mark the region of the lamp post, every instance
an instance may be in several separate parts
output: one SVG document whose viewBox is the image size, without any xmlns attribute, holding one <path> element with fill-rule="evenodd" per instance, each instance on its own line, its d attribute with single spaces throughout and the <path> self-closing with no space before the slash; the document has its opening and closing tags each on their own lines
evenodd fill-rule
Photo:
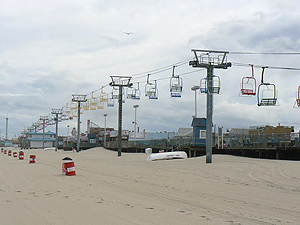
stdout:
<svg viewBox="0 0 300 225">
<path fill-rule="evenodd" d="M 201 89 L 200 88 L 200 86 L 195 86 L 195 85 L 190 89 L 195 92 L 195 113 L 194 117 L 197 118 L 197 90 Z"/>
<path fill-rule="evenodd" d="M 137 124 L 136 120 L 137 112 L 137 107 L 138 109 L 139 105 L 133 105 L 133 107 L 135 110 L 135 114 L 134 129 L 134 142 L 136 145 L 136 130 Z"/>
<path fill-rule="evenodd" d="M 104 147 L 106 147 L 106 119 L 108 114 L 105 114 L 103 115 L 105 119 L 104 124 Z"/>
</svg>

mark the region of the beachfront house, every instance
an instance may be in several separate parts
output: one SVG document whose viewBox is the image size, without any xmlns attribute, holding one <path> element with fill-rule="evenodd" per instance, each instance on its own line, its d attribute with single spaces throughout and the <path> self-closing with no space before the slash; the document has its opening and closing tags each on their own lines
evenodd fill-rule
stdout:
<svg viewBox="0 0 300 225">
<path fill-rule="evenodd" d="M 29 149 L 36 148 L 43 148 L 43 139 L 44 141 L 44 147 L 46 148 L 53 147 L 55 146 L 56 136 L 55 138 L 55 133 L 49 131 L 44 133 L 44 135 L 43 134 L 42 132 L 36 132 L 32 131 L 26 133 L 26 137 L 24 140 L 26 148 L 31 148 Z M 44 138 L 42 137 L 44 136 Z"/>
<path fill-rule="evenodd" d="M 193 130 L 193 145 L 196 146 L 205 146 L 206 138 L 206 118 L 193 118 L 192 124 Z"/>
</svg>

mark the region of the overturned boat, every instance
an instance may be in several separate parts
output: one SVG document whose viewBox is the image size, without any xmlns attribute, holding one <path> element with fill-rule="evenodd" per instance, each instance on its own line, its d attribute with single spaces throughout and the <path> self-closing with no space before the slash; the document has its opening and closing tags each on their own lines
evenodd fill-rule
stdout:
<svg viewBox="0 0 300 225">
<path fill-rule="evenodd" d="M 155 153 L 151 154 L 147 159 L 147 161 L 163 160 L 178 159 L 186 159 L 187 157 L 187 156 L 186 152 L 182 151 L 175 151 L 173 152 L 169 152 Z"/>
</svg>

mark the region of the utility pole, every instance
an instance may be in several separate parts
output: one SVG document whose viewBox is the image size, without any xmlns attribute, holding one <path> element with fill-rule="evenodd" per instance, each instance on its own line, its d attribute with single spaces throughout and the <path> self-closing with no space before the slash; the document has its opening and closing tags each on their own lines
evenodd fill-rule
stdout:
<svg viewBox="0 0 300 225">
<path fill-rule="evenodd" d="M 72 102 L 77 102 L 77 110 L 78 114 L 77 117 L 78 115 L 77 126 L 77 147 L 76 151 L 79 152 L 80 150 L 80 114 L 81 106 L 81 102 L 85 102 L 87 101 L 86 96 L 88 95 L 77 95 L 73 94 L 72 97 Z"/>
<path fill-rule="evenodd" d="M 214 78 L 220 78 L 213 75 L 214 69 L 226 69 L 231 66 L 231 62 L 227 62 L 227 56 L 225 55 L 230 52 L 223 51 L 201 50 L 196 50 L 192 49 L 191 51 L 194 53 L 195 59 L 189 62 L 189 65 L 193 67 L 199 67 L 207 69 L 207 75 L 206 80 L 207 85 L 206 89 L 207 99 L 207 107 L 206 112 L 207 110 L 206 121 L 206 163 L 212 163 L 212 129 L 213 123 L 212 119 L 213 111 L 213 93 L 218 94 L 221 86 L 214 86 Z"/>
<path fill-rule="evenodd" d="M 63 111 L 62 109 L 52 109 L 52 114 L 55 115 L 56 131 L 56 138 L 55 151 L 59 150 L 58 149 L 58 126 L 59 116 L 62 115 Z"/>
<path fill-rule="evenodd" d="M 48 116 L 40 116 L 40 120 L 42 121 L 43 129 L 43 143 L 42 146 L 44 150 L 45 147 L 45 121 L 48 120 Z"/>
<path fill-rule="evenodd" d="M 118 122 L 118 156 L 121 156 L 122 146 L 122 92 L 124 87 L 131 87 L 132 85 L 132 83 L 130 83 L 131 77 L 125 76 L 110 76 L 112 80 L 112 82 L 110 82 L 110 86 L 119 88 L 119 103 Z"/>
</svg>

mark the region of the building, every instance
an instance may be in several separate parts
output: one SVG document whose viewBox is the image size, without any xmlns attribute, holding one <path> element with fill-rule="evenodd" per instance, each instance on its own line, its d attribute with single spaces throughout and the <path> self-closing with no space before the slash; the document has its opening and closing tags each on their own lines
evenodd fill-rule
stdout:
<svg viewBox="0 0 300 225">
<path fill-rule="evenodd" d="M 41 131 L 40 133 L 38 132 L 30 131 L 32 132 L 28 132 L 24 135 L 26 135 L 25 139 L 22 141 L 24 142 L 23 145 L 24 148 L 43 148 L 43 134 Z M 45 148 L 54 147 L 55 145 L 56 137 L 55 133 L 49 131 L 45 133 L 44 134 L 44 146 Z"/>
<path fill-rule="evenodd" d="M 283 146 L 289 146 L 291 143 L 291 136 L 294 131 L 294 126 L 289 127 L 289 126 L 280 126 L 275 127 L 267 125 L 268 126 L 264 126 L 250 127 L 249 134 L 250 142 L 252 145 L 259 146 L 266 146 L 270 147 Z"/>
<path fill-rule="evenodd" d="M 206 118 L 193 118 L 192 122 L 193 132 L 193 145 L 196 146 L 205 146 L 206 140 Z"/>
</svg>

